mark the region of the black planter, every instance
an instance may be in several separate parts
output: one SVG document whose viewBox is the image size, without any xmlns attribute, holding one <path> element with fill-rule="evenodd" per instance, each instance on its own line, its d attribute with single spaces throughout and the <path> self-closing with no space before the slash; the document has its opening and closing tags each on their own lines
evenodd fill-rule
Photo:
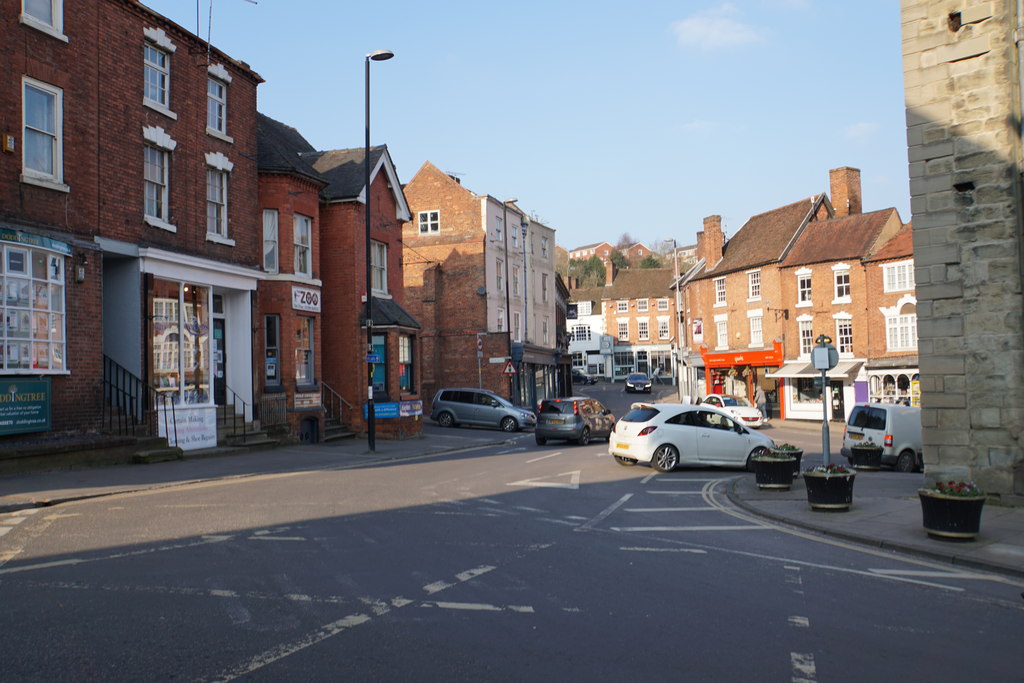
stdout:
<svg viewBox="0 0 1024 683">
<path fill-rule="evenodd" d="M 851 447 L 851 463 L 853 467 L 859 470 L 879 470 L 881 467 L 882 449 L 880 446 L 858 446 L 856 445 Z"/>
<path fill-rule="evenodd" d="M 773 460 L 754 460 L 754 469 L 756 482 L 759 488 L 764 489 L 787 490 L 791 488 L 794 472 L 793 465 L 795 458 L 789 457 L 785 459 Z"/>
<path fill-rule="evenodd" d="M 814 472 L 805 472 L 803 476 L 808 498 L 808 502 L 813 510 L 826 511 L 847 511 L 852 504 L 853 488 L 856 473 L 840 474 L 830 474 Z"/>
<path fill-rule="evenodd" d="M 967 497 L 951 496 L 923 489 L 918 491 L 922 509 L 923 526 L 930 537 L 943 540 L 973 540 L 979 532 L 982 511 L 986 496 Z"/>
<path fill-rule="evenodd" d="M 800 468 L 803 451 L 802 449 L 792 450 L 783 450 L 773 449 L 772 453 L 780 456 L 796 458 L 793 465 L 793 479 L 798 478 L 800 474 Z"/>
</svg>

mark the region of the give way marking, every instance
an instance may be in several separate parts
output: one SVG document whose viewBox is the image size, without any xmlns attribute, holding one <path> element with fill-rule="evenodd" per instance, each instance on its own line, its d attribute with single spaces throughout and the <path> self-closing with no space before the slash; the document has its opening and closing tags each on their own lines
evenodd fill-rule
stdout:
<svg viewBox="0 0 1024 683">
<path fill-rule="evenodd" d="M 517 481 L 505 484 L 509 486 L 545 487 L 552 488 L 562 488 L 576 490 L 579 488 L 581 470 L 572 471 L 555 475 L 553 477 L 568 477 L 568 481 L 552 481 L 545 477 L 532 478 Z"/>
</svg>

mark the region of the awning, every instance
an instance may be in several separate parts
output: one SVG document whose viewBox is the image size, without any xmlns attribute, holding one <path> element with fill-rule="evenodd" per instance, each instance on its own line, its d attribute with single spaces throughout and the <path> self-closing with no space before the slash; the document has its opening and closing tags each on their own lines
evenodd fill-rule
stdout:
<svg viewBox="0 0 1024 683">
<path fill-rule="evenodd" d="M 765 373 L 765 378 L 795 378 L 804 377 L 809 378 L 820 377 L 821 372 L 810 363 L 804 362 L 785 363 L 778 371 Z M 840 361 L 834 368 L 826 373 L 827 377 L 835 379 L 841 378 L 846 379 L 855 376 L 862 361 Z"/>
</svg>

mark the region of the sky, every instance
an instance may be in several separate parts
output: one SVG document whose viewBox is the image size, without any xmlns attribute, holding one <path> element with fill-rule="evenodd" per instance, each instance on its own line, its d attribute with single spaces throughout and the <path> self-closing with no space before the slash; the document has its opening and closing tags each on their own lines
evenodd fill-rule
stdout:
<svg viewBox="0 0 1024 683">
<path fill-rule="evenodd" d="M 317 150 L 363 147 L 365 132 L 365 54 L 382 48 L 394 51 L 395 59 L 371 63 L 371 141 L 388 146 L 402 183 L 409 182 L 425 161 L 459 178 L 467 189 L 501 199 L 516 197 L 526 213 L 556 230 L 558 245 L 568 248 L 601 241 L 617 243 L 624 233 L 656 250 L 661 239 L 693 245 L 707 215 L 721 215 L 726 236 L 734 235 L 751 216 L 830 190 L 828 170 L 848 165 L 861 170 L 864 211 L 896 207 L 904 222 L 910 221 L 899 8 L 896 0 L 772 0 L 692 1 L 520 0 L 516 3 L 404 0 L 353 2 L 326 0 L 142 0 L 147 5 L 251 67 L 265 79 L 258 92 L 259 112 L 296 128 Z"/>
</svg>

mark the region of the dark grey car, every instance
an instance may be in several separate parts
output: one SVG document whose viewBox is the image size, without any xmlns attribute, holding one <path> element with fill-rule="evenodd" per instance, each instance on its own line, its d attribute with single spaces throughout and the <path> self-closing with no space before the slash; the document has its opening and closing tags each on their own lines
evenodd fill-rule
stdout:
<svg viewBox="0 0 1024 683">
<path fill-rule="evenodd" d="M 581 396 L 543 400 L 540 405 L 535 432 L 536 444 L 543 445 L 550 439 L 561 439 L 574 441 L 584 446 L 593 438 L 609 439 L 615 424 L 615 417 L 603 404 L 592 398 Z"/>
</svg>

